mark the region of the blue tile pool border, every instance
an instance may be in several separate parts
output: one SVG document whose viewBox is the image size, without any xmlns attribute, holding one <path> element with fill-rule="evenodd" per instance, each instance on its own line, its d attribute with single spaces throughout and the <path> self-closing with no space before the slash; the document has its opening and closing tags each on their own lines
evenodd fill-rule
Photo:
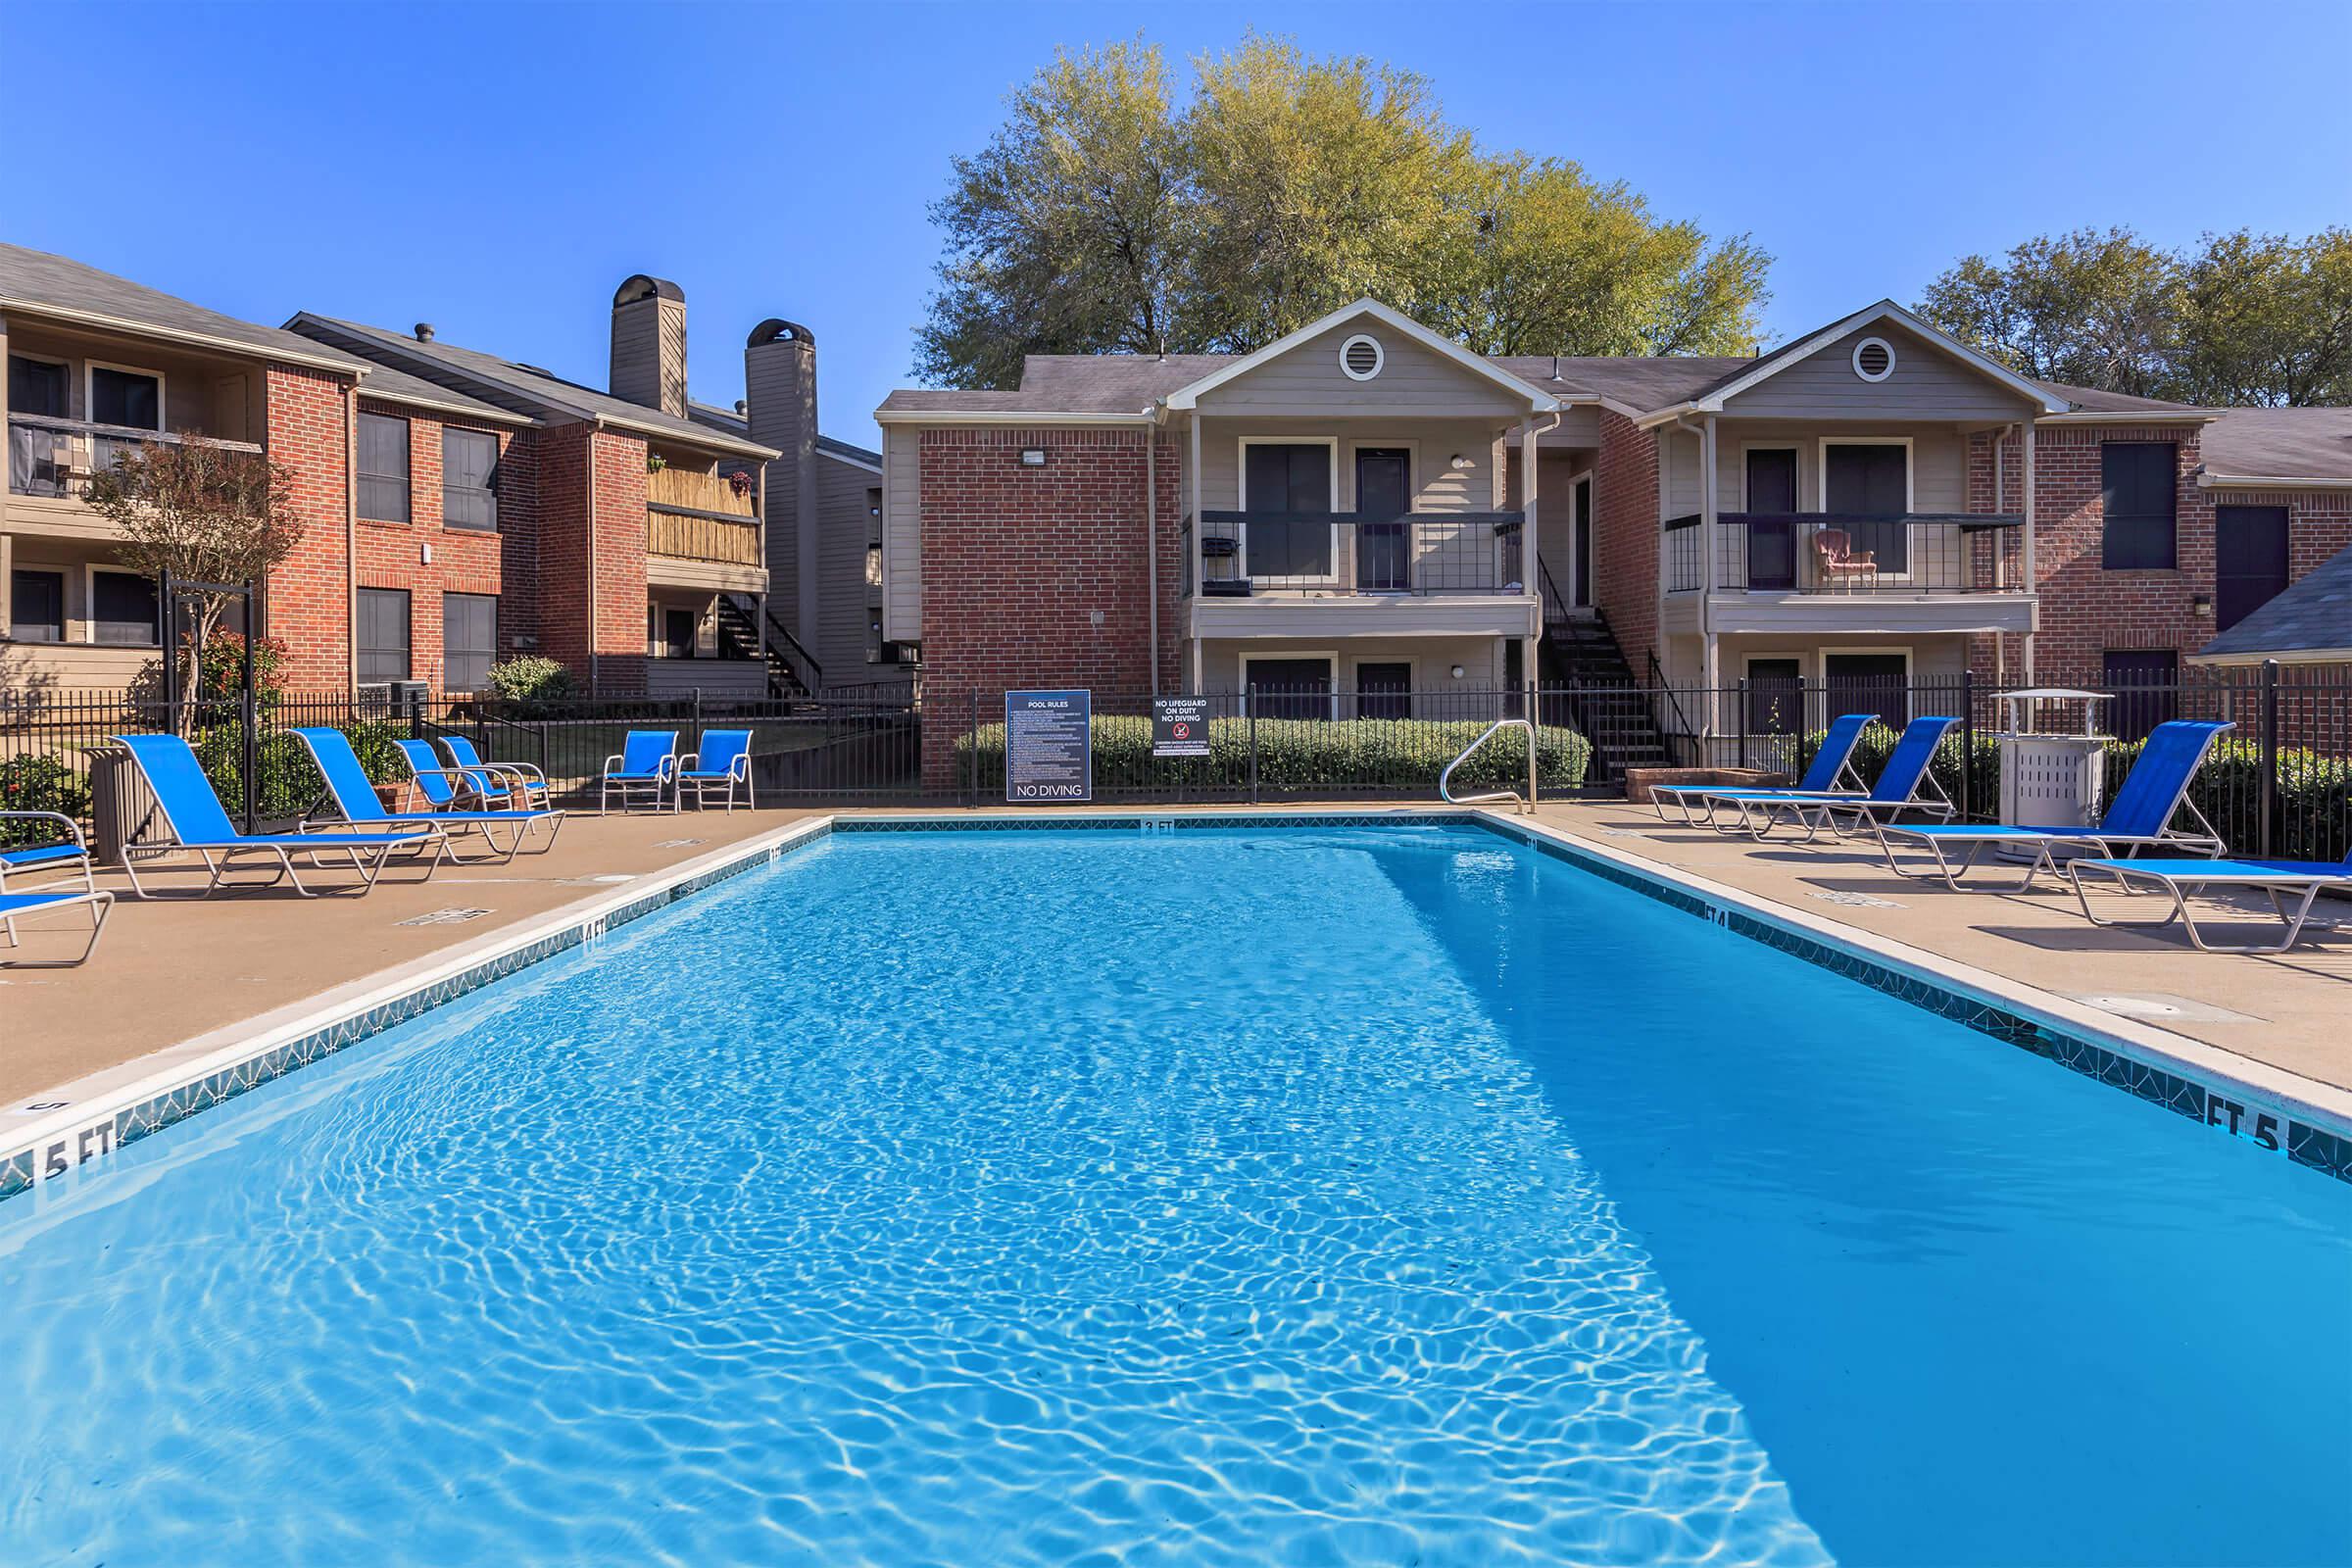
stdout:
<svg viewBox="0 0 2352 1568">
<path fill-rule="evenodd" d="M 1945 980 L 1918 973 L 1866 950 L 1704 895 L 1665 869 L 1621 862 L 1496 813 L 1391 808 L 1330 810 L 1128 810 L 1000 815 L 912 814 L 816 818 L 692 863 L 654 887 L 498 943 L 394 996 L 294 1025 L 294 1034 L 112 1107 L 102 1098 L 80 1114 L 0 1145 L 0 1200 L 7 1199 L 226 1101 L 733 878 L 823 842 L 833 834 L 1121 829 L 1178 831 L 1228 828 L 1432 825 L 1472 825 L 1972 1029 L 2319 1172 L 2352 1184 L 2352 1127 L 2324 1128 L 2223 1075 L 2205 1080 L 2144 1060 Z"/>
</svg>

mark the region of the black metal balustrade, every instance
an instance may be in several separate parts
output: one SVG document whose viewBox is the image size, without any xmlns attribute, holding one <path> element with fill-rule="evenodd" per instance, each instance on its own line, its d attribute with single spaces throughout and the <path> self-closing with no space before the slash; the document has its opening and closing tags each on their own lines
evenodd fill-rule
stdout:
<svg viewBox="0 0 2352 1568">
<path fill-rule="evenodd" d="M 1667 592 L 1779 592 L 1815 594 L 2015 594 L 2027 592 L 2023 560 L 2023 518 L 2013 514 L 1909 514 L 1891 517 L 1821 513 L 1789 514 L 1727 513 L 1718 514 L 1715 580 L 1706 581 L 1702 518 L 1695 514 L 1675 517 L 1662 524 Z"/>
<path fill-rule="evenodd" d="M 1533 593 L 1523 570 L 1524 516 L 1517 511 L 1384 516 L 1358 513 L 1283 513 L 1205 511 L 1200 516 L 1201 594 L 1210 598 L 1273 595 L 1512 595 Z M 1187 519 L 1185 544 L 1189 552 L 1192 523 Z"/>
<path fill-rule="evenodd" d="M 150 430 L 44 416 L 12 414 L 8 418 L 8 483 L 10 493 L 23 496 L 60 498 L 83 494 L 89 479 L 112 468 L 121 453 L 147 444 L 193 444 L 256 454 L 265 450 L 260 444 L 169 431 Z"/>
</svg>

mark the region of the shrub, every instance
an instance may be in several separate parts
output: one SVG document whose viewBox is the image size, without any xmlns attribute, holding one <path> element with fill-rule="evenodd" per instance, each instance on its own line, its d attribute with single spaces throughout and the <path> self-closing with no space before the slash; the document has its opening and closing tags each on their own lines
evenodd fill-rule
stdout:
<svg viewBox="0 0 2352 1568">
<path fill-rule="evenodd" d="M 515 656 L 492 664 L 488 669 L 485 695 L 498 701 L 527 705 L 560 701 L 571 695 L 572 685 L 570 673 L 564 665 L 550 657 L 522 655 Z"/>
<path fill-rule="evenodd" d="M 91 790 L 81 773 L 54 757 L 26 755 L 0 761 L 0 809 L 55 811 L 80 821 L 87 819 L 91 804 Z M 59 836 L 55 823 L 0 821 L 0 846 L 46 842 Z"/>
<path fill-rule="evenodd" d="M 200 658 L 197 697 L 208 703 L 235 700 L 242 692 L 245 638 L 237 631 L 218 628 L 205 644 Z M 276 707 L 285 695 L 285 684 L 282 669 L 289 649 L 281 639 L 263 637 L 253 645 L 254 680 L 257 706 L 265 710 Z"/>
<path fill-rule="evenodd" d="M 1261 788 L 1278 791 L 1373 790 L 1434 794 L 1445 767 L 1487 726 L 1481 721 L 1268 719 L 1256 720 L 1257 777 Z M 1091 740 L 1097 787 L 1137 788 L 1246 784 L 1250 776 L 1250 721 L 1228 716 L 1209 720 L 1207 759 L 1152 758 L 1152 726 L 1148 716 L 1094 715 Z M 1538 730 L 1539 787 L 1564 790 L 1582 785 L 1590 763 L 1592 746 L 1580 732 L 1544 725 Z M 1526 780 L 1526 750 L 1516 733 L 1494 738 L 1453 775 L 1457 792 L 1480 792 Z M 1004 779 L 1005 727 L 996 722 L 956 736 L 958 767 L 966 778 L 976 756 L 983 785 Z"/>
</svg>

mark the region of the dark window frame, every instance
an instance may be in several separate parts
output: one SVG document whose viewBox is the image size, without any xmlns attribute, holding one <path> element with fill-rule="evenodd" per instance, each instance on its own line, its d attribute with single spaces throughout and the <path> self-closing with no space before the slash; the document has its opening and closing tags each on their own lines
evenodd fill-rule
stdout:
<svg viewBox="0 0 2352 1568">
<path fill-rule="evenodd" d="M 358 624 L 355 628 L 359 682 L 367 686 L 414 679 L 414 604 L 411 590 L 363 587 L 357 590 Z M 400 669 L 393 674 L 382 662 L 395 651 L 392 644 L 369 640 L 375 629 L 375 617 L 369 613 L 371 607 L 382 608 L 394 597 L 399 601 L 401 640 L 397 648 Z"/>
<path fill-rule="evenodd" d="M 443 485 L 443 527 L 472 532 L 495 532 L 499 531 L 498 497 L 503 458 L 497 434 L 462 426 L 446 425 L 442 426 Z M 489 461 L 485 484 L 479 486 L 452 483 L 451 475 L 459 470 L 459 465 L 453 462 L 453 445 L 463 445 L 487 442 Z M 462 513 L 470 516 L 478 507 L 486 509 L 487 520 L 460 520 Z"/>
<path fill-rule="evenodd" d="M 168 426 L 167 379 L 163 371 L 130 366 L 94 361 L 85 362 L 84 380 L 86 405 L 85 417 L 92 423 L 129 429 L 151 430 L 161 434 Z M 153 383 L 154 420 L 151 424 L 138 423 L 128 418 L 107 418 L 101 416 L 99 406 L 99 379 L 102 375 Z"/>
<path fill-rule="evenodd" d="M 358 416 L 356 433 L 358 483 L 358 514 L 362 520 L 405 525 L 413 520 L 413 425 L 408 416 L 362 410 Z M 371 420 L 380 434 L 383 426 L 398 425 L 400 466 L 397 473 L 370 468 L 369 434 Z M 396 514 L 377 511 L 382 496 L 396 488 L 399 499 Z"/>
<path fill-rule="evenodd" d="M 10 621 L 7 631 L 11 640 L 40 644 L 62 644 L 67 639 L 67 573 L 63 567 L 12 567 L 11 580 Z M 20 618 L 24 604 L 24 583 L 26 578 L 47 578 L 54 584 L 55 617 L 53 634 L 42 636 L 26 636 L 19 627 L 24 624 Z"/>
<path fill-rule="evenodd" d="M 9 412 L 41 417 L 70 418 L 72 407 L 72 361 L 42 355 L 13 352 L 8 355 Z M 60 406 L 54 409 L 34 409 L 22 400 L 18 378 L 20 367 L 28 372 L 36 370 L 43 372 L 41 379 L 54 386 Z"/>
<path fill-rule="evenodd" d="M 2179 558 L 2179 446 L 2177 442 L 2108 441 L 2100 443 L 2102 522 L 2101 565 L 2104 570 L 2177 570 Z M 2148 472 L 2118 473 L 2132 462 L 2161 468 L 2161 483 L 2152 483 Z"/>
<path fill-rule="evenodd" d="M 476 693 L 487 687 L 487 669 L 498 662 L 498 595 L 444 591 L 442 598 L 443 655 L 442 691 L 447 692 Z M 452 636 L 454 600 L 466 609 L 478 604 L 488 606 L 487 643 L 461 648 Z"/>
<path fill-rule="evenodd" d="M 120 567 L 93 565 L 85 573 L 89 594 L 88 618 L 92 645 L 120 647 L 157 647 L 162 644 L 160 595 L 157 580 Z M 143 588 L 149 612 L 142 618 L 101 614 L 100 580 L 107 578 L 124 579 Z M 143 635 L 125 634 L 121 628 L 143 630 Z"/>
</svg>

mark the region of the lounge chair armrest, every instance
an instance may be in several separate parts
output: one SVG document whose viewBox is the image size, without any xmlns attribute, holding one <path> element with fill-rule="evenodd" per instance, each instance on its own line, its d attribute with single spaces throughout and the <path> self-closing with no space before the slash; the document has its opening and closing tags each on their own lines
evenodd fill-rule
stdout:
<svg viewBox="0 0 2352 1568">
<path fill-rule="evenodd" d="M 605 759 L 601 770 L 604 774 L 612 774 L 622 760 L 621 754 L 613 754 Z"/>
<path fill-rule="evenodd" d="M 69 841 L 86 850 L 86 841 L 78 824 L 71 817 L 55 811 L 28 809 L 0 809 L 0 819 L 15 820 L 46 820 L 58 823 Z"/>
<path fill-rule="evenodd" d="M 691 772 L 696 770 L 700 762 L 700 756 L 699 752 L 683 754 L 674 759 L 680 771 Z"/>
</svg>

